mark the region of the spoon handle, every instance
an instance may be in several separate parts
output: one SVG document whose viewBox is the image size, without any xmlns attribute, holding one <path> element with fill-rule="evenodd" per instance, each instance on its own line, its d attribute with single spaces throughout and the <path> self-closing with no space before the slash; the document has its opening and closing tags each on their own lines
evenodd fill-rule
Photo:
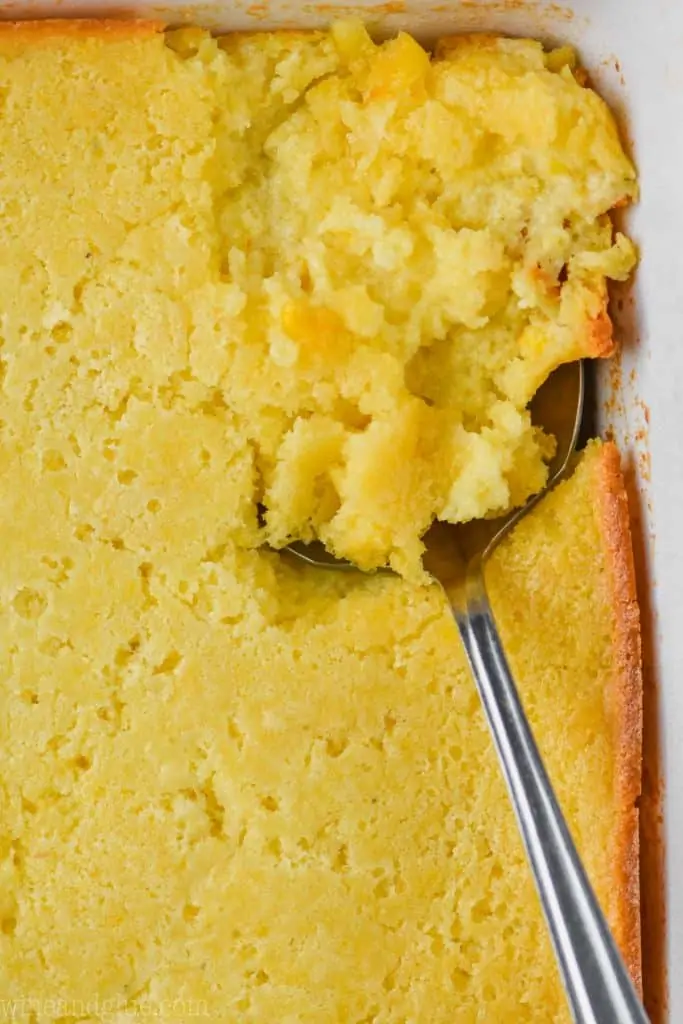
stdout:
<svg viewBox="0 0 683 1024">
<path fill-rule="evenodd" d="M 579 1024 L 647 1024 L 647 1018 L 587 877 L 540 756 L 507 661 L 485 589 L 482 571 L 479 567 L 468 574 L 466 584 L 448 596 L 493 736 L 550 932 L 574 1021 Z"/>
</svg>

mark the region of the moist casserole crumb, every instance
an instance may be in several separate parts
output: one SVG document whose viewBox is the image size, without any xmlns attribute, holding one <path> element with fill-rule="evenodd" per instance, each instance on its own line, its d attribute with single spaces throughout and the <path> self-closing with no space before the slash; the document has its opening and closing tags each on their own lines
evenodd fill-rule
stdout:
<svg viewBox="0 0 683 1024">
<path fill-rule="evenodd" d="M 326 32 L 212 37 L 202 31 L 63 22 L 0 28 L 3 147 L 0 153 L 1 425 L 0 462 L 0 998 L 22 1000 L 16 1019 L 105 1018 L 105 1003 L 134 1016 L 150 1005 L 163 1019 L 273 1022 L 470 1021 L 483 1011 L 496 1021 L 567 1019 L 548 941 L 477 697 L 439 590 L 404 579 L 310 572 L 262 546 L 314 531 L 366 565 L 386 559 L 416 575 L 421 528 L 435 515 L 464 519 L 522 499 L 543 480 L 549 443 L 529 427 L 525 402 L 554 362 L 612 348 L 603 277 L 625 275 L 633 260 L 630 243 L 613 233 L 606 211 L 636 188 L 605 105 L 573 77 L 573 54 L 518 40 L 448 40 L 432 62 L 406 35 L 377 49 L 353 23 Z M 624 661 L 620 610 L 612 564 L 628 560 L 628 526 L 610 527 L 621 493 L 613 448 L 596 447 L 495 558 L 491 587 L 531 717 L 599 896 L 637 974 L 635 799 L 639 711 L 637 657 Z M 258 500 L 268 508 L 265 536 L 255 512 Z"/>
</svg>

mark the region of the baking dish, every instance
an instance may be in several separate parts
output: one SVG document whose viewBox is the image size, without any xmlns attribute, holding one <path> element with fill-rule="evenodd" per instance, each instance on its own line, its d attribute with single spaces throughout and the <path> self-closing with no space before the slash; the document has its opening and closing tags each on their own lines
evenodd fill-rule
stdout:
<svg viewBox="0 0 683 1024">
<path fill-rule="evenodd" d="M 643 253 L 635 284 L 614 295 L 612 314 L 624 348 L 619 361 L 599 372 L 596 403 L 599 430 L 614 434 L 624 455 L 629 482 L 644 633 L 645 681 L 645 754 L 642 845 L 643 853 L 644 968 L 652 1020 L 664 1019 L 661 1012 L 663 966 L 668 963 L 670 1020 L 683 1019 L 683 974 L 676 975 L 675 965 L 683 963 L 683 748 L 675 739 L 683 724 L 683 688 L 677 685 L 676 667 L 683 662 L 683 632 L 675 627 L 679 584 L 683 576 L 683 553 L 677 543 L 678 508 L 683 504 L 683 466 L 676 440 L 676 410 L 683 401 L 683 356 L 676 339 L 683 302 L 677 285 L 683 270 L 683 209 L 676 164 L 682 144 L 675 133 L 683 112 L 683 72 L 676 58 L 677 44 L 683 41 L 683 9 L 671 0 L 632 0 L 626 17 L 620 0 L 575 0 L 570 4 L 460 0 L 419 2 L 302 4 L 285 0 L 254 3 L 225 0 L 211 2 L 115 3 L 94 0 L 41 2 L 0 0 L 0 16 L 13 19 L 43 16 L 145 16 L 174 23 L 193 22 L 221 31 L 283 27 L 313 27 L 339 15 L 360 14 L 381 34 L 404 28 L 424 40 L 459 31 L 483 31 L 535 36 L 552 43 L 569 42 L 576 45 L 595 85 L 616 111 L 640 171 L 642 195 L 638 208 L 628 212 L 628 229 Z M 662 837 L 659 826 L 660 778 L 665 780 Z M 661 921 L 664 903 L 668 911 L 666 934 Z M 660 855 L 662 838 L 666 865 Z"/>
</svg>

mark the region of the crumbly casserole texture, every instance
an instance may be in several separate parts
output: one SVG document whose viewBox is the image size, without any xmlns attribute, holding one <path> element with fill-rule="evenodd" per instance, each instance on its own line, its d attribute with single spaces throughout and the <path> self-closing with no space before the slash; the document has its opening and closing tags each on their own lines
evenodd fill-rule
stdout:
<svg viewBox="0 0 683 1024">
<path fill-rule="evenodd" d="M 110 434 L 98 410 L 104 404 L 139 441 L 158 395 L 171 416 L 209 404 L 234 422 L 245 483 L 230 506 L 249 532 L 255 499 L 266 508 L 263 538 L 275 546 L 319 536 L 330 549 L 366 568 L 388 562 L 403 573 L 419 574 L 422 534 L 435 517 L 456 522 L 503 511 L 542 487 L 553 442 L 532 426 L 526 404 L 550 370 L 564 360 L 613 350 L 604 278 L 623 278 L 634 264 L 632 245 L 614 232 L 607 211 L 635 195 L 635 178 L 606 105 L 576 77 L 572 50 L 545 52 L 537 42 L 473 36 L 442 41 L 433 59 L 406 34 L 378 47 L 358 23 L 342 23 L 329 32 L 238 35 L 217 41 L 198 29 L 128 40 L 81 38 L 66 43 L 5 34 L 3 82 L 11 131 L 4 145 L 4 293 L 21 309 L 8 309 L 6 331 L 53 331 L 52 371 L 36 392 L 36 416 L 50 408 L 46 388 L 92 421 L 101 440 Z M 14 375 L 36 382 L 35 349 L 25 347 Z M 90 359 L 90 378 L 71 363 L 67 339 Z M 127 69 L 114 66 L 122 49 L 132 57 Z"/>
<path fill-rule="evenodd" d="M 634 263 L 633 246 L 613 229 L 607 211 L 634 196 L 636 179 L 604 102 L 575 78 L 571 49 L 545 53 L 538 42 L 473 36 L 443 41 L 434 60 L 407 34 L 378 48 L 359 25 L 340 25 L 329 36 L 288 43 L 287 64 L 306 78 L 296 101 L 283 109 L 285 82 L 272 78 L 255 109 L 272 108 L 275 87 L 278 112 L 265 137 L 254 129 L 254 96 L 245 90 L 240 128 L 248 169 L 236 182 L 222 215 L 241 268 L 234 273 L 247 297 L 244 313 L 248 325 L 255 305 L 260 310 L 259 343 L 244 377 L 234 378 L 245 418 L 258 406 L 264 413 L 254 440 L 270 543 L 320 536 L 328 548 L 366 568 L 387 562 L 403 573 L 416 573 L 422 548 L 420 537 L 434 518 L 457 522 L 506 511 L 542 487 L 553 442 L 532 426 L 526 404 L 554 366 L 582 355 L 610 355 L 613 347 L 604 278 L 625 278 Z M 263 91 L 252 57 L 263 60 L 261 38 L 232 42 L 229 48 Z M 272 37 L 273 59 L 282 56 L 282 38 Z M 249 257 L 255 260 L 259 276 L 252 278 Z"/>
<path fill-rule="evenodd" d="M 606 211 L 635 187 L 606 107 L 572 73 L 572 54 L 525 41 L 450 40 L 433 61 L 406 35 L 377 48 L 356 24 L 319 34 L 267 34 L 213 39 L 197 29 L 165 34 L 145 25 L 63 23 L 0 28 L 3 145 L 0 151 L 0 432 L 0 998 L 16 1000 L 16 1020 L 133 1020 L 150 1009 L 161 1019 L 301 1024 L 504 1021 L 567 1020 L 559 982 L 497 763 L 450 615 L 438 590 L 394 577 L 315 572 L 265 548 L 256 503 L 266 506 L 266 535 L 274 544 L 313 532 L 365 565 L 387 559 L 411 572 L 419 560 L 419 533 L 435 514 L 461 520 L 519 501 L 542 483 L 549 442 L 531 428 L 524 404 L 553 364 L 581 353 L 610 349 L 603 277 L 624 275 L 633 261 L 629 242 L 613 235 Z M 607 449 L 596 448 L 495 557 L 490 585 L 531 716 L 591 876 L 635 970 L 633 786 L 622 781 L 638 745 L 623 746 L 625 709 L 632 714 L 615 594 L 631 594 L 628 574 L 614 581 L 615 550 L 628 557 L 628 528 L 613 514 L 622 493 Z"/>
</svg>

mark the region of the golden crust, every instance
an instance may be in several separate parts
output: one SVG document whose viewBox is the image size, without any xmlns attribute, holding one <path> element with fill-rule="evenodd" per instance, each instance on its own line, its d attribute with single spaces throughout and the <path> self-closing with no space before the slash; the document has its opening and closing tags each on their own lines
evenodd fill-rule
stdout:
<svg viewBox="0 0 683 1024">
<path fill-rule="evenodd" d="M 640 620 L 637 600 L 627 498 L 620 466 L 620 457 L 615 444 L 607 443 L 602 448 L 598 468 L 599 513 L 614 610 L 614 657 L 615 667 L 612 698 L 615 715 L 617 758 L 616 798 L 620 816 L 617 839 L 618 861 L 616 865 L 618 898 L 615 926 L 616 937 L 635 984 L 642 988 L 641 960 L 639 861 L 639 816 L 637 801 L 641 791 L 642 763 L 642 686 Z"/>
<path fill-rule="evenodd" d="M 0 44 L 9 41 L 29 41 L 33 44 L 66 37 L 83 36 L 110 38 L 148 37 L 160 33 L 164 27 L 163 23 L 149 20 L 135 19 L 66 19 L 23 20 L 19 21 L 0 21 Z"/>
<path fill-rule="evenodd" d="M 279 28 L 275 30 L 237 30 L 220 32 L 216 37 L 220 40 L 230 40 L 234 39 L 242 42 L 246 40 L 255 41 L 263 40 L 266 35 L 270 38 L 274 38 L 291 41 L 305 39 L 317 38 L 324 39 L 328 33 L 319 29 Z"/>
<path fill-rule="evenodd" d="M 605 303 L 600 312 L 588 322 L 585 350 L 585 355 L 598 358 L 604 358 L 613 355 L 616 348 L 613 332 L 613 325 Z"/>
<path fill-rule="evenodd" d="M 502 35 L 491 33 L 463 32 L 438 38 L 434 47 L 434 55 L 437 60 L 446 59 L 450 53 L 458 49 L 466 48 L 472 50 L 496 50 Z"/>
</svg>

